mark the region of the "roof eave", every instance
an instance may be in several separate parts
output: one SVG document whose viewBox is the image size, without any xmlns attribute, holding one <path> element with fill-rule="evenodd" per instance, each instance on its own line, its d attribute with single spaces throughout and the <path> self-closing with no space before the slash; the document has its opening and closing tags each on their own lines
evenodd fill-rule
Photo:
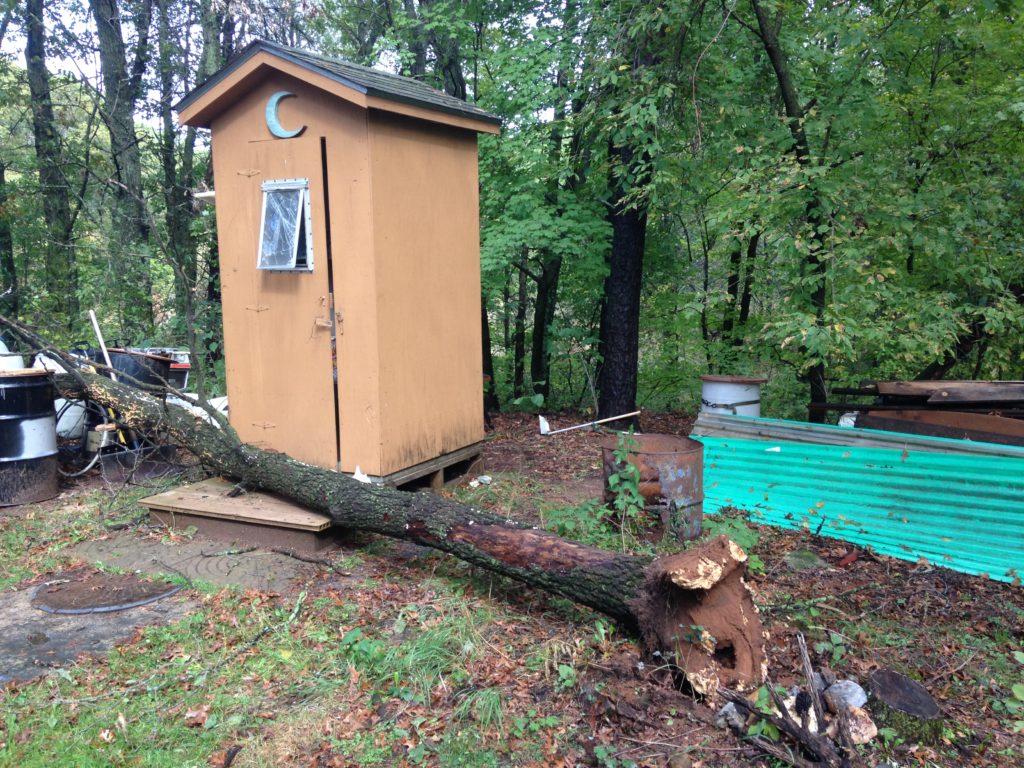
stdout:
<svg viewBox="0 0 1024 768">
<path fill-rule="evenodd" d="M 501 118 L 486 114 L 476 115 L 370 88 L 261 41 L 257 41 L 251 44 L 216 74 L 184 97 L 173 107 L 179 113 L 179 122 L 193 127 L 208 128 L 216 116 L 227 107 L 219 105 L 225 95 L 238 87 L 246 80 L 257 75 L 262 65 L 308 81 L 312 84 L 358 106 L 392 112 L 479 132 L 494 134 L 500 133 Z M 309 80 L 304 74 L 316 75 L 316 80 Z M 280 61 L 289 66 L 281 66 Z"/>
</svg>

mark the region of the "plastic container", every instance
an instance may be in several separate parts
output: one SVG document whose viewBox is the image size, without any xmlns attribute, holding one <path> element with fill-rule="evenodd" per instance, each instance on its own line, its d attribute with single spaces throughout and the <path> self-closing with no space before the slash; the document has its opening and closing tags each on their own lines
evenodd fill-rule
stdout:
<svg viewBox="0 0 1024 768">
<path fill-rule="evenodd" d="M 768 379 L 745 376 L 706 375 L 701 377 L 702 381 L 701 412 L 760 417 L 760 403 L 761 387 Z"/>
</svg>

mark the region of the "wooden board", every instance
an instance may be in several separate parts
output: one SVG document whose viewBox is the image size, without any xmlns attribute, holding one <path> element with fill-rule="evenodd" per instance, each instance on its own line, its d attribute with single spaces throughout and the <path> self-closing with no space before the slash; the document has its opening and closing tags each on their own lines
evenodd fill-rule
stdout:
<svg viewBox="0 0 1024 768">
<path fill-rule="evenodd" d="M 928 398 L 928 404 L 951 403 L 1015 403 L 1024 401 L 1024 383 L 1010 382 L 974 382 L 972 386 L 961 385 L 941 388 Z"/>
<path fill-rule="evenodd" d="M 1024 381 L 983 381 L 961 380 L 945 381 L 901 381 L 877 382 L 878 393 L 885 396 L 929 398 L 931 402 L 1002 402 L 1024 399 Z"/>
<path fill-rule="evenodd" d="M 920 435 L 968 440 L 1010 445 L 1024 446 L 1024 421 L 997 416 L 934 410 L 927 411 L 915 410 L 870 411 L 857 417 L 856 426 L 863 428 L 876 429 Z"/>
<path fill-rule="evenodd" d="M 1024 438 L 1024 421 L 1017 419 L 981 413 L 967 413 L 962 411 L 900 409 L 879 411 L 869 410 L 868 415 L 931 424 L 969 431 L 975 431 Z"/>
<path fill-rule="evenodd" d="M 315 532 L 324 531 L 333 524 L 330 518 L 266 493 L 251 491 L 236 497 L 226 495 L 236 486 L 228 481 L 218 477 L 142 499 L 140 503 L 151 510 L 217 518 Z"/>
</svg>

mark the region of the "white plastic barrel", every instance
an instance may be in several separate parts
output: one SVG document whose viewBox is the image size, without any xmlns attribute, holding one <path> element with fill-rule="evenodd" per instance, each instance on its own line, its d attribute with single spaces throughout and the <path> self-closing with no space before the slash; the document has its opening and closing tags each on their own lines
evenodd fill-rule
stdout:
<svg viewBox="0 0 1024 768">
<path fill-rule="evenodd" d="M 5 343 L 0 338 L 0 370 L 19 370 L 24 369 L 24 359 L 19 355 L 14 353 L 10 353 Z"/>
<path fill-rule="evenodd" d="M 703 375 L 702 383 L 701 412 L 760 417 L 760 395 L 761 387 L 768 379 L 758 377 L 719 375 Z"/>
</svg>

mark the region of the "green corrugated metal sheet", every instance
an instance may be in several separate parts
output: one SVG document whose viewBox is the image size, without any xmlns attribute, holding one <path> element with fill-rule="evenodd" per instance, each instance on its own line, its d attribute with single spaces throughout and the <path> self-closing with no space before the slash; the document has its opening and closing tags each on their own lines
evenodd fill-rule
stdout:
<svg viewBox="0 0 1024 768">
<path fill-rule="evenodd" d="M 707 413 L 702 412 L 694 425 L 691 436 L 784 441 L 808 444 L 843 445 L 892 449 L 923 450 L 930 452 L 1000 456 L 1024 459 L 1024 447 L 967 440 L 925 436 L 891 431 L 848 427 L 757 417 Z"/>
<path fill-rule="evenodd" d="M 731 506 L 747 510 L 754 521 L 789 528 L 802 528 L 870 548 L 879 553 L 914 562 L 921 559 L 965 573 L 984 574 L 1001 581 L 1018 582 L 1024 575 L 1024 460 L 1010 458 L 726 438 L 700 437 L 705 446 L 705 512 Z"/>
</svg>

